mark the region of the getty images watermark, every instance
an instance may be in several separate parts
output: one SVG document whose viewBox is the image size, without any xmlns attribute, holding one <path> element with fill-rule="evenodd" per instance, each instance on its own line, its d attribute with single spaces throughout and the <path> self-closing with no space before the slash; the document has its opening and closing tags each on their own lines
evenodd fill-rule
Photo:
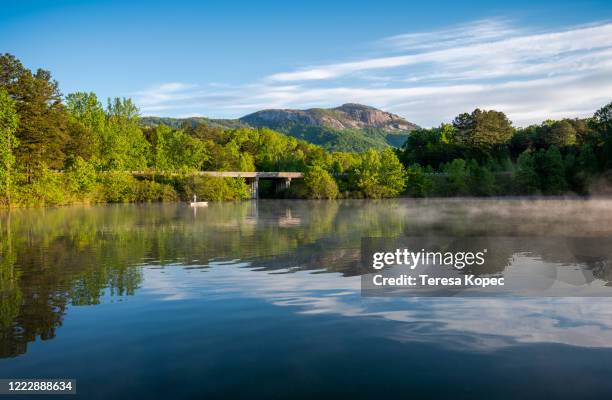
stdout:
<svg viewBox="0 0 612 400">
<path fill-rule="evenodd" d="M 439 266 L 450 267 L 460 270 L 468 267 L 485 265 L 486 248 L 478 252 L 455 252 L 427 251 L 423 249 L 416 252 L 405 249 L 397 249 L 393 252 L 375 252 L 372 257 L 372 267 L 376 270 L 381 270 L 386 266 L 404 266 L 414 271 L 418 266 Z M 380 273 L 373 276 L 373 284 L 377 286 L 435 287 L 450 286 L 458 287 L 473 286 L 484 288 L 490 286 L 504 286 L 504 277 L 480 277 L 474 274 L 467 274 L 457 277 L 432 276 L 426 273 L 415 275 L 409 274 L 387 277 Z"/>
<path fill-rule="evenodd" d="M 556 237 L 444 237 L 432 236 L 408 236 L 388 238 L 362 238 L 360 271 L 362 296 L 444 296 L 491 297 L 503 296 L 590 297 L 608 297 L 612 295 L 612 238 Z"/>
</svg>

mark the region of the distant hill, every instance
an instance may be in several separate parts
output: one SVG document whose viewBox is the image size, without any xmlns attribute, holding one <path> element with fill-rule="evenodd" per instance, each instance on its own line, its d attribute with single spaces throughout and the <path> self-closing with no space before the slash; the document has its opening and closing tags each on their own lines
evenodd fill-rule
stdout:
<svg viewBox="0 0 612 400">
<path fill-rule="evenodd" d="M 149 126 L 155 126 L 162 123 L 176 128 L 185 123 L 194 124 L 199 123 L 222 128 L 234 128 L 243 126 L 260 127 L 266 127 L 309 142 L 320 145 L 330 150 L 347 151 L 361 151 L 371 148 L 383 148 L 389 146 L 399 147 L 404 143 L 410 132 L 419 127 L 397 115 L 364 105 L 348 103 L 339 107 L 327 109 L 317 108 L 304 110 L 282 109 L 269 109 L 256 112 L 235 120 L 212 119 L 197 117 L 182 119 L 151 117 L 142 117 L 142 124 Z"/>
<path fill-rule="evenodd" d="M 236 119 L 212 119 L 204 117 L 173 118 L 169 117 L 163 117 L 147 116 L 141 118 L 140 121 L 143 126 L 150 127 L 155 127 L 162 124 L 176 129 L 180 128 L 186 124 L 193 126 L 197 124 L 203 124 L 208 126 L 221 128 L 224 129 L 232 129 L 242 127 L 247 127 L 249 126 Z"/>
<path fill-rule="evenodd" d="M 243 117 L 239 120 L 255 127 L 267 127 L 284 133 L 322 146 L 331 150 L 362 151 L 368 148 L 382 148 L 390 145 L 398 147 L 404 143 L 410 131 L 419 127 L 397 115 L 364 105 L 348 103 L 338 107 L 329 109 L 317 108 L 302 110 L 278 109 L 262 110 Z"/>
</svg>

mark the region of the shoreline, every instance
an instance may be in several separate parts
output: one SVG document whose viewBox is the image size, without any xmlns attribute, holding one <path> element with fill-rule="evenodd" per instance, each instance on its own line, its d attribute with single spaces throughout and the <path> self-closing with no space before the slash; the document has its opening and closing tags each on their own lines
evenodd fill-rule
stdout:
<svg viewBox="0 0 612 400">
<path fill-rule="evenodd" d="M 476 201 L 519 201 L 524 202 L 551 201 L 612 201 L 612 195 L 590 195 L 586 196 L 574 195 L 566 195 L 564 196 L 462 196 L 444 197 L 440 196 L 434 197 L 415 197 L 403 196 L 383 198 L 364 198 L 354 197 L 330 199 L 286 198 L 276 198 L 270 197 L 254 199 L 214 200 L 202 200 L 212 204 L 248 203 L 255 202 L 281 201 L 286 202 L 297 202 L 335 203 L 360 201 L 367 202 L 373 202 L 405 200 L 410 200 L 421 203 L 426 202 L 453 202 Z M 64 204 L 38 205 L 11 205 L 11 208 L 4 205 L 0 205 L 0 212 L 14 210 L 37 209 L 47 209 L 73 207 L 124 205 L 182 205 L 189 206 L 189 201 L 138 201 L 136 202 L 76 202 Z"/>
</svg>

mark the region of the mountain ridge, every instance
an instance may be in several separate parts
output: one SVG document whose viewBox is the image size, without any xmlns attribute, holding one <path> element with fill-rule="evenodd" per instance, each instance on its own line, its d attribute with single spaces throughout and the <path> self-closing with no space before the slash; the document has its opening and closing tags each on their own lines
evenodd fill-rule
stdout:
<svg viewBox="0 0 612 400">
<path fill-rule="evenodd" d="M 155 126 L 162 123 L 177 129 L 185 123 L 195 124 L 200 123 L 224 129 L 229 129 L 241 127 L 265 127 L 321 146 L 329 150 L 346 151 L 362 151 L 372 148 L 382 148 L 390 146 L 399 147 L 403 144 L 411 131 L 419 127 L 398 115 L 369 106 L 354 103 L 346 103 L 333 108 L 287 109 L 265 109 L 249 114 L 237 119 L 213 119 L 202 117 L 180 118 L 144 117 L 141 120 L 144 126 Z"/>
</svg>

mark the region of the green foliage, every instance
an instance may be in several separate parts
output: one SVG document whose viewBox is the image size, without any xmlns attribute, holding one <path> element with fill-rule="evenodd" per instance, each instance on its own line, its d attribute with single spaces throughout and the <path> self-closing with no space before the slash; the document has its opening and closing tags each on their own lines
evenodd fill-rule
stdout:
<svg viewBox="0 0 612 400">
<path fill-rule="evenodd" d="M 174 130 L 164 125 L 160 125 L 155 130 L 155 136 L 152 149 L 153 161 L 152 163 L 156 170 L 160 171 L 199 170 L 209 157 L 207 153 L 205 144 L 201 141 L 187 134 L 182 130 Z"/>
<path fill-rule="evenodd" d="M 587 175 L 593 175 L 597 172 L 598 168 L 598 161 L 592 146 L 588 144 L 586 144 L 581 147 L 580 152 L 578 159 L 579 168 Z"/>
<path fill-rule="evenodd" d="M 174 188 L 169 185 L 147 180 L 140 180 L 134 188 L 133 201 L 140 202 L 170 202 L 179 200 L 179 197 Z"/>
<path fill-rule="evenodd" d="M 250 198 L 250 190 L 244 179 L 238 178 L 203 177 L 202 177 L 198 177 L 193 184 L 192 193 L 197 195 L 199 199 L 217 201 L 238 200 L 242 200 Z"/>
<path fill-rule="evenodd" d="M 494 174 L 492 172 L 489 166 L 485 165 L 480 165 L 472 159 L 468 166 L 469 178 L 469 191 L 472 195 L 479 196 L 491 196 L 495 194 L 497 190 L 497 186 Z"/>
<path fill-rule="evenodd" d="M 538 164 L 541 180 L 542 193 L 556 195 L 563 194 L 567 189 L 568 185 L 565 176 L 565 167 L 562 155 L 556 146 L 551 146 L 547 151 L 541 150 L 537 153 L 536 160 Z"/>
<path fill-rule="evenodd" d="M 0 55 L 0 86 L 8 93 L 15 103 L 15 108 L 19 116 L 19 124 L 15 133 L 21 144 L 14 150 L 18 164 L 25 168 L 29 178 L 31 178 L 34 170 L 44 164 L 52 168 L 57 168 L 62 166 L 65 156 L 63 149 L 68 137 L 66 128 L 68 116 L 61 101 L 61 94 L 58 88 L 58 83 L 52 79 L 51 74 L 47 71 L 40 69 L 34 72 L 27 69 L 13 56 L 9 54 Z"/>
<path fill-rule="evenodd" d="M 405 165 L 417 164 L 422 165 L 430 165 L 437 169 L 442 164 L 447 163 L 460 156 L 460 149 L 455 140 L 456 130 L 451 124 L 443 124 L 439 127 L 430 129 L 418 129 L 412 132 L 405 143 L 399 157 Z"/>
<path fill-rule="evenodd" d="M 455 159 L 444 167 L 443 171 L 447 174 L 447 184 L 446 195 L 464 195 L 468 194 L 468 174 L 467 163 L 462 159 Z"/>
<path fill-rule="evenodd" d="M 43 164 L 38 170 L 35 178 L 31 180 L 30 184 L 26 185 L 21 185 L 17 194 L 17 199 L 18 203 L 31 206 L 40 205 L 45 206 L 62 205 L 68 202 L 70 194 L 67 189 L 61 173 L 51 170 Z"/>
<path fill-rule="evenodd" d="M 511 138 L 513 133 L 513 129 L 510 122 L 504 113 L 492 110 L 491 111 L 476 109 L 470 114 L 464 113 L 457 116 L 453 122 L 453 126 L 456 128 L 458 141 L 467 147 L 478 150 L 488 150 L 495 146 L 506 144 Z"/>
<path fill-rule="evenodd" d="M 238 171 L 306 171 L 306 181 L 295 185 L 285 194 L 318 198 L 333 198 L 339 195 L 377 198 L 397 196 L 404 191 L 418 197 L 433 195 L 563 194 L 569 191 L 586 194 L 591 182 L 608 174 L 612 166 L 612 102 L 601 108 L 589 119 L 549 120 L 515 131 L 503 112 L 476 110 L 458 115 L 451 124 L 442 124 L 437 128 L 412 130 L 402 149 L 396 152 L 387 145 L 407 133 L 392 134 L 378 129 L 335 130 L 296 122 L 285 122 L 277 127 L 291 136 L 284 135 L 267 128 L 250 128 L 240 121 L 199 119 L 184 120 L 148 118 L 144 125 L 132 100 L 115 98 L 104 108 L 94 93 L 77 92 L 67 95 L 63 103 L 56 81 L 44 70 L 30 71 L 11 54 L 0 55 L 0 204 L 35 205 L 98 202 L 165 201 L 195 193 L 210 200 L 224 200 L 250 198 L 248 187 L 241 179 L 205 178 L 188 183 L 188 174 L 197 170 Z M 309 109 L 314 118 L 347 118 L 340 110 Z M 368 150 L 361 153 L 330 151 L 301 139 L 323 144 L 332 149 Z M 360 113 L 364 106 L 348 105 L 349 111 Z M 132 174 L 135 170 L 151 174 Z M 133 175 L 150 178 L 136 179 Z"/>
<path fill-rule="evenodd" d="M 402 192 L 406 184 L 406 177 L 404 168 L 395 154 L 392 149 L 386 149 L 380 152 L 370 149 L 362 154 L 360 164 L 354 171 L 354 179 L 356 188 L 361 191 L 365 197 L 374 198 L 392 197 L 397 195 Z"/>
<path fill-rule="evenodd" d="M 119 171 L 109 171 L 100 174 L 99 180 L 101 184 L 101 200 L 105 202 L 115 203 L 130 202 L 136 201 L 135 187 L 137 186 L 137 181 L 131 174 Z"/>
<path fill-rule="evenodd" d="M 427 174 L 424 168 L 417 164 L 415 164 L 406 169 L 406 177 L 408 194 L 413 197 L 426 197 L 432 192 L 433 182 L 429 174 Z"/>
<path fill-rule="evenodd" d="M 115 98 L 113 101 L 109 100 L 106 112 L 106 125 L 101 138 L 101 145 L 100 156 L 103 168 L 108 170 L 131 171 L 138 171 L 147 167 L 147 157 L 150 145 L 145 138 L 139 124 L 138 110 L 130 99 L 123 99 Z"/>
<path fill-rule="evenodd" d="M 19 119 L 15 108 L 15 104 L 6 90 L 0 87 L 0 199 L 4 198 L 10 206 L 11 200 L 12 185 L 14 178 L 14 168 L 15 162 L 14 149 L 18 146 L 18 141 L 14 134 L 17 129 Z"/>
<path fill-rule="evenodd" d="M 97 175 L 94 166 L 80 157 L 77 157 L 70 162 L 66 171 L 66 177 L 69 189 L 78 194 L 83 195 L 92 192 L 95 188 L 97 181 Z"/>
<path fill-rule="evenodd" d="M 515 177 L 518 192 L 521 194 L 536 194 L 540 189 L 540 185 L 538 173 L 536 167 L 536 163 L 532 153 L 526 150 L 519 157 L 517 161 L 517 167 Z"/>
<path fill-rule="evenodd" d="M 543 129 L 542 136 L 543 143 L 547 146 L 552 146 L 563 147 L 572 145 L 576 143 L 576 130 L 571 123 L 566 120 L 554 121 L 551 125 Z"/>
<path fill-rule="evenodd" d="M 307 189 L 307 194 L 309 198 L 320 199 L 333 199 L 337 198 L 339 194 L 338 185 L 330 174 L 320 166 L 315 166 L 308 169 L 305 174 L 304 179 L 305 185 Z"/>
<path fill-rule="evenodd" d="M 146 180 L 138 180 L 128 173 L 117 171 L 108 171 L 100 174 L 99 179 L 101 186 L 100 201 L 115 203 L 162 201 L 175 201 L 179 199 L 178 195 L 173 187 L 167 184 L 162 184 L 154 181 Z"/>
<path fill-rule="evenodd" d="M 590 124 L 593 129 L 599 132 L 603 135 L 608 136 L 612 135 L 612 101 L 600 109 L 596 111 L 593 117 L 590 121 Z"/>
<path fill-rule="evenodd" d="M 329 151 L 356 152 L 361 152 L 371 149 L 383 149 L 391 146 L 400 147 L 409 135 L 405 132 L 393 133 L 387 132 L 381 129 L 370 128 L 366 129 L 336 129 L 325 126 L 315 126 L 299 121 L 284 121 L 276 123 L 269 120 L 262 120 L 247 118 L 243 121 L 257 127 L 266 127 L 303 141 L 318 145 Z M 334 111 L 321 109 L 317 112 L 326 114 Z"/>
</svg>

